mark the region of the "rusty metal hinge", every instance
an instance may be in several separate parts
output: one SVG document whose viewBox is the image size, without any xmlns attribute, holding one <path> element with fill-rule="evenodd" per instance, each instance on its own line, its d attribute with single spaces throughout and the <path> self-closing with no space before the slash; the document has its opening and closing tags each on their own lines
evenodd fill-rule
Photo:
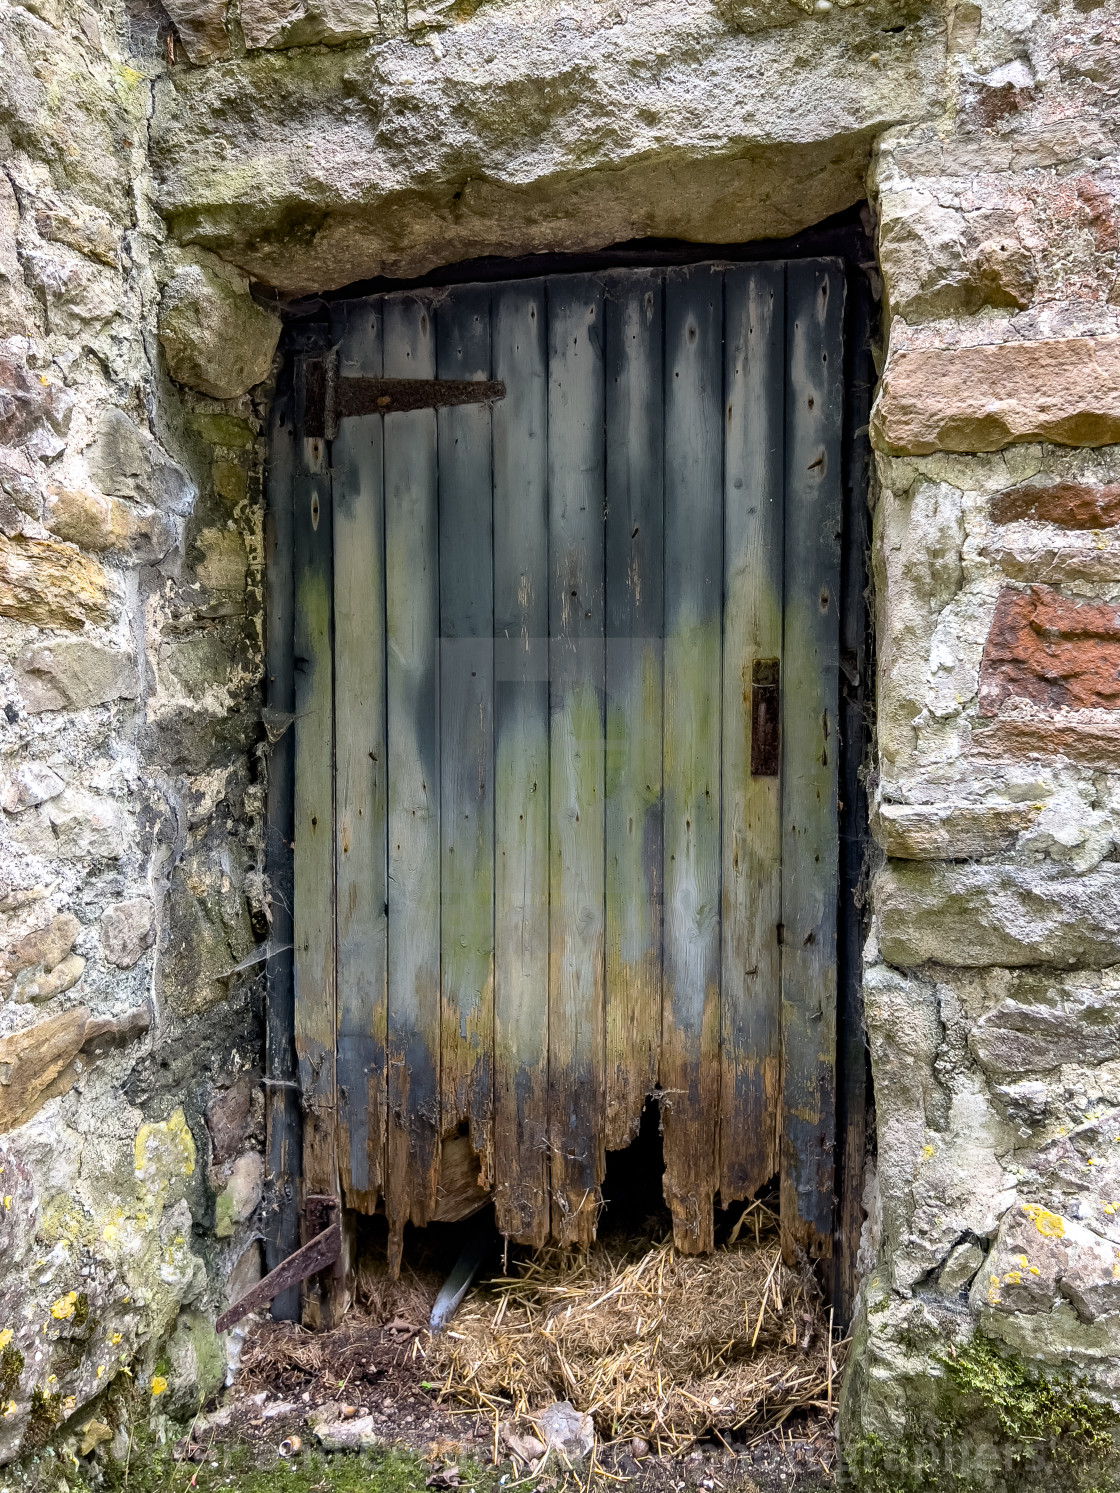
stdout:
<svg viewBox="0 0 1120 1493">
<path fill-rule="evenodd" d="M 338 421 L 346 417 L 483 403 L 505 398 L 506 388 L 502 381 L 353 377 L 339 376 L 335 356 L 329 355 L 306 359 L 303 432 L 307 437 L 332 439 L 337 435 Z"/>
<path fill-rule="evenodd" d="M 250 1312 L 271 1302 L 277 1295 L 338 1261 L 341 1255 L 341 1222 L 337 1217 L 333 1223 L 327 1223 L 331 1213 L 339 1211 L 340 1201 L 336 1196 L 315 1194 L 307 1197 L 304 1208 L 308 1229 L 315 1231 L 310 1239 L 253 1287 L 217 1319 L 216 1331 L 227 1331 Z"/>
</svg>

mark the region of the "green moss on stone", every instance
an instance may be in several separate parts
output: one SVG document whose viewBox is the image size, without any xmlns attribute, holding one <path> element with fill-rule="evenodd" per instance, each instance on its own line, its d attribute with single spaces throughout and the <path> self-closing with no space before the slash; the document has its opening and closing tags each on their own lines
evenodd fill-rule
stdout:
<svg viewBox="0 0 1120 1493">
<path fill-rule="evenodd" d="M 1024 1458 L 1034 1456 L 1034 1447 L 1041 1441 L 1057 1460 L 1075 1465 L 1113 1453 L 1116 1417 L 1108 1407 L 1089 1399 L 1067 1379 L 1048 1379 L 1031 1372 L 1019 1358 L 1001 1353 L 987 1340 L 977 1334 L 947 1365 L 950 1380 L 962 1391 L 977 1395 L 996 1417 L 1002 1434 L 1012 1442 L 1021 1444 Z"/>
<path fill-rule="evenodd" d="M 15 1397 L 25 1363 L 24 1355 L 9 1343 L 0 1354 L 0 1402 L 6 1403 Z"/>
<path fill-rule="evenodd" d="M 1051 1493 L 1111 1493 L 1120 1488 L 1120 1468 L 1116 1464 L 1118 1419 L 1110 1407 L 1090 1398 L 1068 1375 L 1045 1376 L 978 1334 L 952 1356 L 943 1359 L 946 1377 L 926 1405 L 913 1412 L 908 1433 L 890 1446 L 873 1433 L 844 1448 L 851 1483 L 863 1493 L 1015 1493 L 1021 1488 L 1044 1487 Z"/>
<path fill-rule="evenodd" d="M 26 1430 L 20 1445 L 20 1453 L 25 1456 L 38 1450 L 46 1445 L 53 1431 L 62 1419 L 61 1396 L 58 1392 L 48 1393 L 38 1386 L 32 1390 L 30 1398 L 30 1414 Z"/>
<path fill-rule="evenodd" d="M 251 425 L 246 421 L 226 414 L 206 413 L 192 413 L 189 419 L 200 436 L 211 445 L 229 448 L 245 448 L 253 446 L 256 437 Z"/>
</svg>

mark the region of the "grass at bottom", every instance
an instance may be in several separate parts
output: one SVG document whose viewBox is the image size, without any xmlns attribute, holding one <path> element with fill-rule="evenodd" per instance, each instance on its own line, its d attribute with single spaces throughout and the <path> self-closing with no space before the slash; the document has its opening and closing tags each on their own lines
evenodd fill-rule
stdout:
<svg viewBox="0 0 1120 1493">
<path fill-rule="evenodd" d="M 393 1449 L 327 1455 L 311 1448 L 295 1458 L 283 1459 L 245 1444 L 215 1445 L 203 1464 L 174 1462 L 170 1447 L 134 1444 L 127 1465 L 109 1462 L 96 1471 L 64 1468 L 57 1462 L 49 1473 L 45 1458 L 40 1471 L 47 1476 L 37 1486 L 54 1489 L 64 1477 L 71 1493 L 217 1493 L 221 1490 L 236 1489 L 238 1493 L 423 1493 L 432 1464 L 409 1451 Z M 460 1486 L 463 1492 L 490 1493 L 497 1481 L 493 1473 L 460 1459 Z"/>
</svg>

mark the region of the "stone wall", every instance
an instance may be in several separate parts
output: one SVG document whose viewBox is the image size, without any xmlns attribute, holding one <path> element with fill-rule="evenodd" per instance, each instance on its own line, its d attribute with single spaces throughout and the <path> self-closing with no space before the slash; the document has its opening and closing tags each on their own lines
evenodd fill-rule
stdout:
<svg viewBox="0 0 1120 1493">
<path fill-rule="evenodd" d="M 949 26 L 949 107 L 941 120 L 888 131 L 877 144 L 871 180 L 889 320 L 889 350 L 872 427 L 879 477 L 874 554 L 879 668 L 874 832 L 886 856 L 875 881 L 864 996 L 877 1094 L 878 1158 L 867 1243 L 871 1259 L 845 1413 L 848 1455 L 875 1487 L 1028 1486 L 1044 1475 L 1057 1487 L 1117 1487 L 1107 1433 L 1120 1396 L 1120 800 L 1116 624 L 1120 569 L 1114 500 L 1120 469 L 1120 296 L 1116 141 L 1120 63 L 1116 10 L 1109 4 L 958 6 Z M 1037 1374 L 1052 1376 L 1064 1414 L 1038 1399 Z"/>
<path fill-rule="evenodd" d="M 176 258 L 150 205 L 147 158 L 154 77 L 166 66 L 167 25 L 75 0 L 0 6 L 0 975 L 0 1462 L 34 1451 L 61 1425 L 77 1443 L 118 1430 L 109 1387 L 127 1367 L 140 1391 L 179 1411 L 224 1369 L 224 1352 L 207 1323 L 229 1289 L 260 1272 L 252 1214 L 261 1193 L 258 948 L 268 931 L 259 865 L 262 793 L 258 699 L 261 643 L 260 402 L 245 391 L 269 376 L 278 325 L 247 298 L 244 278 Z M 158 280 L 182 293 L 163 297 L 171 353 L 188 298 L 197 309 L 228 293 L 265 327 L 253 366 L 225 367 L 201 395 L 174 392 L 157 339 Z M 205 328 L 193 328 L 191 344 L 206 354 Z"/>
<path fill-rule="evenodd" d="M 72 0 L 0 6 L 0 78 L 0 601 L 7 724 L 3 776 L 5 977 L 0 1046 L 0 1342 L 0 1459 L 109 1412 L 101 1388 L 125 1362 L 146 1387 L 166 1359 L 179 1398 L 198 1387 L 207 1314 L 258 1267 L 260 1102 L 255 966 L 269 929 L 262 851 L 260 439 L 277 326 L 262 303 L 490 253 L 586 249 L 650 234 L 723 242 L 789 234 L 867 197 L 877 219 L 886 362 L 873 424 L 878 695 L 872 790 L 877 857 L 864 997 L 876 1089 L 877 1150 L 844 1429 L 853 1476 L 874 1489 L 1034 1486 L 1117 1486 L 1097 1454 L 1120 1398 L 1120 684 L 1120 300 L 1116 141 L 1120 8 L 1093 0 L 686 0 L 441 0 L 426 9 L 369 0 L 179 0 L 163 11 L 90 10 Z"/>
</svg>

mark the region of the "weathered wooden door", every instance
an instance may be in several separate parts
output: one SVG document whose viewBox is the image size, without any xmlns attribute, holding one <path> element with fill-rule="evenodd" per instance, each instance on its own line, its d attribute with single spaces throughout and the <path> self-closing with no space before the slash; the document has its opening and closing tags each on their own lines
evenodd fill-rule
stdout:
<svg viewBox="0 0 1120 1493">
<path fill-rule="evenodd" d="M 660 1104 L 667 1196 L 680 1249 L 711 1247 L 714 1205 L 748 1197 L 779 1171 L 786 1245 L 827 1255 L 832 1232 L 838 851 L 837 725 L 844 273 L 835 260 L 611 272 L 383 295 L 333 305 L 329 346 L 310 344 L 295 360 L 293 413 L 274 426 L 274 467 L 291 473 L 295 617 L 294 1024 L 304 1108 L 303 1185 L 365 1212 L 384 1206 L 397 1254 L 405 1221 L 426 1222 L 436 1212 L 444 1141 L 465 1132 L 503 1233 L 525 1242 L 591 1240 L 607 1151 L 627 1146 L 649 1098 Z M 407 399 L 358 380 L 497 381 L 486 400 L 447 404 L 437 387 Z"/>
</svg>

